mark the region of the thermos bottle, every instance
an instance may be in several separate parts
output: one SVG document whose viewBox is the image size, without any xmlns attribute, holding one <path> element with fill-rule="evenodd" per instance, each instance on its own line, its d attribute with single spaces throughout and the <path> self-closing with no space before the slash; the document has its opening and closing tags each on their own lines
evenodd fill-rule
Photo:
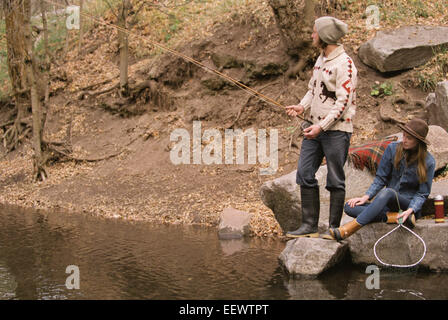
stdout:
<svg viewBox="0 0 448 320">
<path fill-rule="evenodd" d="M 441 223 L 445 222 L 444 215 L 444 201 L 443 197 L 444 196 L 438 195 L 434 198 L 435 214 L 435 223 Z"/>
</svg>

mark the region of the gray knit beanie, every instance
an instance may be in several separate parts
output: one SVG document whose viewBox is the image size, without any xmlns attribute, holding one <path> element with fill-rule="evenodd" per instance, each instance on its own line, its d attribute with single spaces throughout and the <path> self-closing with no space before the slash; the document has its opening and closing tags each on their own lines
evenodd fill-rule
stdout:
<svg viewBox="0 0 448 320">
<path fill-rule="evenodd" d="M 340 38 L 341 38 L 348 32 L 348 28 L 347 24 L 336 18 L 329 16 L 325 16 L 319 18 L 315 20 L 316 29 L 321 40 L 328 44 L 336 44 Z"/>
</svg>

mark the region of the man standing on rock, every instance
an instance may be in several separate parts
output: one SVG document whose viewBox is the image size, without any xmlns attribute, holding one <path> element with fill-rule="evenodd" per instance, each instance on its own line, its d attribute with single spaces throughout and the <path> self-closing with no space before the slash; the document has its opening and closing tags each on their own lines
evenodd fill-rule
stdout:
<svg viewBox="0 0 448 320">
<path fill-rule="evenodd" d="M 345 201 L 345 178 L 344 165 L 347 158 L 351 135 L 353 131 L 352 119 L 355 113 L 355 90 L 357 82 L 357 70 L 352 60 L 346 53 L 342 45 L 338 42 L 348 31 L 347 24 L 333 17 L 325 16 L 315 20 L 312 36 L 314 46 L 320 49 L 321 53 L 314 66 L 313 73 L 308 85 L 309 90 L 298 105 L 286 106 L 286 113 L 291 116 L 296 116 L 310 109 L 310 125 L 303 130 L 304 135 L 298 165 L 296 181 L 300 187 L 302 210 L 302 224 L 298 230 L 287 232 L 287 237 L 318 237 L 318 225 L 320 208 L 319 187 L 315 175 L 325 155 L 328 170 L 326 188 L 330 193 L 329 228 L 339 228 Z M 322 238 L 333 239 L 329 232 Z"/>
</svg>

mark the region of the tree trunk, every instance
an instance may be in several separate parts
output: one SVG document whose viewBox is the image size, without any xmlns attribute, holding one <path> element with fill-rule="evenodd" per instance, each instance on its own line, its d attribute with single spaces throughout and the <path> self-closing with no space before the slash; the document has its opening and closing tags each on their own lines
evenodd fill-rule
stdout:
<svg viewBox="0 0 448 320">
<path fill-rule="evenodd" d="M 83 5 L 84 1 L 82 0 L 80 0 L 80 8 L 79 25 L 80 30 L 79 33 L 79 39 L 78 54 L 82 53 L 81 52 L 81 50 L 83 39 L 83 18 L 82 13 L 81 15 L 83 9 Z"/>
<path fill-rule="evenodd" d="M 20 0 L 3 0 L 3 6 L 5 17 L 5 21 L 7 45 L 7 55 L 8 71 L 11 83 L 12 90 L 12 94 L 15 100 L 17 111 L 16 119 L 12 127 L 7 130 L 3 137 L 3 142 L 8 151 L 15 149 L 20 140 L 23 130 L 21 120 L 28 114 L 27 107 L 29 104 L 29 86 L 27 80 L 25 62 L 25 40 L 23 34 L 24 15 L 23 6 Z"/>
<path fill-rule="evenodd" d="M 33 172 L 35 180 L 46 180 L 46 172 L 44 166 L 45 161 L 44 160 L 42 148 L 43 115 L 38 88 L 37 81 L 40 77 L 37 75 L 38 71 L 33 51 L 33 44 L 31 32 L 31 25 L 30 21 L 31 15 L 31 9 L 30 0 L 23 0 L 24 23 L 23 28 L 25 43 L 25 59 L 26 71 L 30 86 L 31 98 L 32 114 L 33 134 L 32 143 L 34 151 L 34 155 L 33 162 L 34 172 Z"/>
<path fill-rule="evenodd" d="M 44 50 L 45 56 L 43 70 L 44 68 L 45 97 L 44 102 L 45 104 L 48 102 L 49 96 L 50 83 L 49 79 L 50 67 L 51 67 L 50 62 L 50 55 L 48 43 L 48 25 L 46 15 L 46 5 L 44 0 L 40 0 L 40 6 L 42 18 L 44 38 Z"/>
<path fill-rule="evenodd" d="M 287 75 L 292 76 L 299 75 L 303 80 L 305 77 L 303 71 L 309 61 L 314 59 L 317 51 L 312 48 L 312 41 L 311 34 L 313 30 L 313 25 L 315 18 L 316 5 L 315 0 L 269 0 L 269 4 L 273 10 L 276 23 L 280 31 L 283 42 L 287 50 L 287 54 L 298 59 L 298 62 L 288 70 Z"/>
<path fill-rule="evenodd" d="M 269 4 L 274 11 L 275 21 L 281 32 L 282 39 L 287 49 L 288 54 L 294 56 L 298 56 L 304 46 L 311 42 L 311 35 L 313 26 L 313 22 L 315 18 L 314 13 L 314 9 L 315 5 L 314 0 L 269 0 Z"/>
<path fill-rule="evenodd" d="M 128 34 L 120 29 L 118 32 L 119 47 L 120 57 L 120 94 L 124 96 L 129 96 L 128 75 Z M 121 9 L 119 16 L 118 25 L 122 28 L 127 30 L 127 19 L 128 11 L 130 8 L 131 4 L 129 0 L 122 0 L 122 4 Z"/>
</svg>

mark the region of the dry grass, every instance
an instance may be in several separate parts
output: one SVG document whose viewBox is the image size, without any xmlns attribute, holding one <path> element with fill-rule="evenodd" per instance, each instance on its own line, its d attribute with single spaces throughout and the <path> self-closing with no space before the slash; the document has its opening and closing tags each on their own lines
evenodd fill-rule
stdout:
<svg viewBox="0 0 448 320">
<path fill-rule="evenodd" d="M 448 75 L 448 50 L 444 48 L 440 48 L 436 50 L 433 58 L 425 64 L 414 69 L 412 79 L 413 83 L 424 91 L 434 91 L 438 83 L 447 79 Z"/>
<path fill-rule="evenodd" d="M 194 0 L 184 5 L 173 8 L 155 7 L 149 7 L 142 11 L 139 16 L 139 21 L 134 30 L 145 36 L 149 37 L 150 40 L 161 43 L 165 43 L 170 47 L 174 48 L 183 43 L 206 38 L 211 36 L 215 25 L 226 22 L 231 20 L 240 23 L 248 23 L 255 19 L 258 24 L 266 26 L 270 25 L 273 21 L 272 13 L 266 1 L 248 0 L 222 0 L 218 1 L 208 0 Z M 147 55 L 148 47 L 137 44 L 134 48 L 137 56 Z M 150 51 L 152 56 L 161 53 L 160 49 L 154 48 Z"/>
</svg>

